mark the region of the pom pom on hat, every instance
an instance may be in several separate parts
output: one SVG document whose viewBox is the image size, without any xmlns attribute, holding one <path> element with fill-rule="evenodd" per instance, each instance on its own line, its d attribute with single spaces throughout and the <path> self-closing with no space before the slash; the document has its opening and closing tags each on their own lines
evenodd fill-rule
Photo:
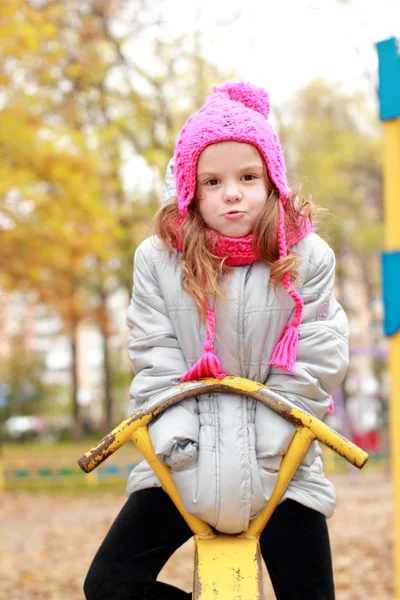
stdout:
<svg viewBox="0 0 400 600">
<path fill-rule="evenodd" d="M 268 120 L 270 109 L 270 105 L 269 96 L 265 89 L 259 88 L 252 84 L 241 81 L 234 83 L 226 83 L 219 86 L 214 86 L 212 89 L 214 93 L 226 93 L 231 100 L 242 103 L 245 106 L 260 113 Z"/>
</svg>

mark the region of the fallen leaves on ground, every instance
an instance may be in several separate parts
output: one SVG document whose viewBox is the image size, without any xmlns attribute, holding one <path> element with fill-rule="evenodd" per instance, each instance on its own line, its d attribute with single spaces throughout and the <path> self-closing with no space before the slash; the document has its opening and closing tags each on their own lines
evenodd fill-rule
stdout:
<svg viewBox="0 0 400 600">
<path fill-rule="evenodd" d="M 0 497 L 0 600 L 83 600 L 82 583 L 93 556 L 125 499 L 121 496 L 104 492 L 99 487 L 98 493 L 85 496 L 7 492 Z M 393 600 L 392 557 L 393 510 L 390 480 L 383 474 L 359 474 L 352 470 L 349 474 L 331 477 L 337 489 L 338 503 L 334 517 L 329 520 L 334 565 L 337 600 Z M 192 543 L 188 543 L 178 550 L 163 569 L 160 579 L 189 590 L 192 582 L 191 567 Z"/>
</svg>

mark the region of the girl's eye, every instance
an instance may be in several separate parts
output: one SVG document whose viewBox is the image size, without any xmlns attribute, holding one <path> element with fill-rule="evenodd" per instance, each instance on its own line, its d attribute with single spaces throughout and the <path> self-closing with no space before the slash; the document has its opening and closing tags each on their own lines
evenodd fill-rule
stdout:
<svg viewBox="0 0 400 600">
<path fill-rule="evenodd" d="M 217 178 L 212 178 L 205 182 L 205 185 L 212 186 L 218 185 L 219 181 Z"/>
<path fill-rule="evenodd" d="M 246 181 L 250 181 L 256 179 L 256 176 L 252 174 L 246 174 L 241 178 L 244 179 Z"/>
</svg>

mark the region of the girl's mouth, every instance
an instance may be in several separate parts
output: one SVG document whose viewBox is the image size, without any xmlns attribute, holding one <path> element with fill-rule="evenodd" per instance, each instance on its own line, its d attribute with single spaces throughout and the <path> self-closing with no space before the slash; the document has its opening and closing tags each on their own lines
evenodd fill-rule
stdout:
<svg viewBox="0 0 400 600">
<path fill-rule="evenodd" d="M 242 218 L 245 214 L 244 212 L 240 211 L 231 211 L 229 212 L 224 214 L 224 218 L 230 220 L 234 220 Z"/>
</svg>

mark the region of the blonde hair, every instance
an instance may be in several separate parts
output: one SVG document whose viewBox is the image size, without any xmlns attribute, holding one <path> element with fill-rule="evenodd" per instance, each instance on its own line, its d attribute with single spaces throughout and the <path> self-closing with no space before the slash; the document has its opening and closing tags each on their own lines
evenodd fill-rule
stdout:
<svg viewBox="0 0 400 600">
<path fill-rule="evenodd" d="M 155 215 L 153 223 L 153 231 L 164 243 L 167 249 L 176 251 L 179 246 L 182 250 L 180 264 L 182 268 L 182 287 L 194 300 L 202 319 L 206 321 L 205 302 L 208 295 L 218 298 L 225 298 L 221 288 L 222 278 L 231 272 L 231 268 L 225 263 L 225 259 L 212 253 L 210 243 L 211 233 L 201 215 L 197 201 L 193 201 L 189 207 L 188 215 L 181 224 L 182 218 L 179 212 L 176 198 L 171 198 Z M 298 278 L 296 270 L 302 260 L 294 251 L 288 250 L 288 256 L 279 259 L 278 234 L 278 225 L 280 200 L 278 191 L 269 183 L 270 191 L 267 198 L 266 204 L 253 229 L 253 249 L 256 259 L 270 267 L 270 277 L 276 288 L 286 273 L 290 272 L 293 286 Z M 312 220 L 317 209 L 310 199 L 306 199 L 298 197 L 298 188 L 290 192 L 285 209 L 285 223 L 290 222 L 300 229 L 307 219 Z"/>
</svg>

